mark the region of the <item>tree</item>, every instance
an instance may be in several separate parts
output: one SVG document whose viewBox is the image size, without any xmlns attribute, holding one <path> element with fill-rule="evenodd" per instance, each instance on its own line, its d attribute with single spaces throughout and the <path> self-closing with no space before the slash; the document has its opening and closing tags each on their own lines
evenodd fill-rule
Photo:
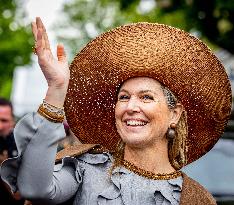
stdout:
<svg viewBox="0 0 234 205">
<path fill-rule="evenodd" d="M 105 0 L 73 0 L 65 4 L 64 9 L 67 18 L 65 22 L 69 22 L 66 28 L 77 28 L 76 36 L 65 36 L 69 31 L 60 35 L 60 39 L 63 35 L 63 40 L 67 40 L 74 53 L 75 48 L 79 48 L 96 35 L 111 28 L 127 23 L 143 21 L 163 23 L 183 29 L 196 34 L 212 48 L 218 46 L 224 48 L 230 52 L 234 53 L 234 39 L 232 38 L 234 35 L 234 0 L 228 0 L 177 0 L 115 0 L 111 1 Z M 141 3 L 151 2 L 155 3 L 150 10 L 145 11 L 140 9 Z M 95 30 L 96 34 L 91 36 L 88 32 L 88 30 Z M 61 25 L 67 25 L 63 21 Z M 83 39 L 82 44 L 79 39 Z"/>
<path fill-rule="evenodd" d="M 126 17 L 122 16 L 119 7 L 119 2 L 112 1 L 106 0 L 73 0 L 65 4 L 63 9 L 65 18 L 61 18 L 59 22 L 55 25 L 57 36 L 59 40 L 66 44 L 66 49 L 70 49 L 70 52 L 74 54 L 80 50 L 84 45 L 99 34 L 112 28 L 120 25 L 127 22 Z"/>
<path fill-rule="evenodd" d="M 8 0 L 1 4 L 0 5 L 0 71 L 1 75 L 0 82 L 0 96 L 3 96 L 9 98 L 11 90 L 11 86 L 12 82 L 13 72 L 16 66 L 19 66 L 27 64 L 30 62 L 30 56 L 32 51 L 31 46 L 33 42 L 31 32 L 29 27 L 22 26 L 22 20 L 24 15 L 21 11 L 19 6 L 21 1 L 12 0 Z"/>
<path fill-rule="evenodd" d="M 177 27 L 181 27 L 188 31 L 195 30 L 201 33 L 201 37 L 207 38 L 210 42 L 219 46 L 227 50 L 232 53 L 234 53 L 234 38 L 233 40 L 234 32 L 234 1 L 232 0 L 182 0 L 155 0 L 157 7 L 153 11 L 155 14 L 158 13 L 158 18 L 154 18 L 155 21 L 159 19 L 162 20 L 169 16 L 173 16 L 174 18 L 173 22 L 176 22 L 176 18 L 181 20 L 178 23 Z M 119 0 L 120 4 L 121 11 L 128 11 L 134 4 L 139 3 L 139 0 L 130 0 L 132 1 Z M 164 23 L 169 23 L 167 22 L 161 21 Z M 163 16 L 163 18 L 159 18 Z"/>
</svg>

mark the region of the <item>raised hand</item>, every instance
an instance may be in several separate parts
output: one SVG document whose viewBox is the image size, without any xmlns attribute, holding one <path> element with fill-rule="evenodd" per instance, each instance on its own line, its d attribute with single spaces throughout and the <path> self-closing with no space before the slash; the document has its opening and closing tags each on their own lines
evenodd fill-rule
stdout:
<svg viewBox="0 0 234 205">
<path fill-rule="evenodd" d="M 49 42 L 46 30 L 40 18 L 38 16 L 35 22 L 32 23 L 32 31 L 34 36 L 35 42 L 35 52 L 38 57 L 38 62 L 45 77 L 47 81 L 48 85 L 48 90 L 45 99 L 47 102 L 57 106 L 63 106 L 64 101 L 67 89 L 70 76 L 69 68 L 64 48 L 61 44 L 57 45 L 57 58 L 54 57 L 51 51 Z"/>
</svg>

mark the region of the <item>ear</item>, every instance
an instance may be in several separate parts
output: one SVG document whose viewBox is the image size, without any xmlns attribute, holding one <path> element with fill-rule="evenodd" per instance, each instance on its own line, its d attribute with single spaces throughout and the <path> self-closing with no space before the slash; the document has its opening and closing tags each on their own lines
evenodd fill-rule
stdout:
<svg viewBox="0 0 234 205">
<path fill-rule="evenodd" d="M 176 108 L 171 109 L 171 117 L 170 124 L 173 123 L 177 124 L 180 118 L 183 111 L 183 107 L 181 103 L 177 103 L 175 107 Z"/>
</svg>

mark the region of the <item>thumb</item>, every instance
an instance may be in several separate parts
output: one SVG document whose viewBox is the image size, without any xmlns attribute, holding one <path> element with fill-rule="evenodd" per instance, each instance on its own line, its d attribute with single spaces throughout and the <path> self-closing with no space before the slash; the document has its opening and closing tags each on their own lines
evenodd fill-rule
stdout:
<svg viewBox="0 0 234 205">
<path fill-rule="evenodd" d="M 65 47 L 61 44 L 58 44 L 57 47 L 57 55 L 58 61 L 66 61 L 66 54 L 64 48 Z"/>
</svg>

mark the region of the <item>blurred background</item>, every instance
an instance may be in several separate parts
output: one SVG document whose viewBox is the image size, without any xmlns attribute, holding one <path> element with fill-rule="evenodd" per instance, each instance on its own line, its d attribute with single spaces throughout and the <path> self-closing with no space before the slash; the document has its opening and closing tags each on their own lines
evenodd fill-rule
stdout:
<svg viewBox="0 0 234 205">
<path fill-rule="evenodd" d="M 101 33 L 117 26 L 129 23 L 142 21 L 164 23 L 188 31 L 203 41 L 212 49 L 223 64 L 229 76 L 232 86 L 233 93 L 234 79 L 234 0 L 116 0 L 13 0 L 1 1 L 0 11 L 0 96 L 10 99 L 12 101 L 16 118 L 20 118 L 28 112 L 35 111 L 45 95 L 47 85 L 36 62 L 37 62 L 36 56 L 32 52 L 32 47 L 34 43 L 32 36 L 30 23 L 34 20 L 36 16 L 40 16 L 44 22 L 53 48 L 59 42 L 64 44 L 70 61 L 70 63 L 76 53 L 89 41 Z M 219 204 L 234 204 L 234 112 L 233 112 L 227 128 L 221 139 L 213 149 L 206 155 L 199 160 L 185 168 L 185 172 L 205 186 L 216 198 Z"/>
</svg>

